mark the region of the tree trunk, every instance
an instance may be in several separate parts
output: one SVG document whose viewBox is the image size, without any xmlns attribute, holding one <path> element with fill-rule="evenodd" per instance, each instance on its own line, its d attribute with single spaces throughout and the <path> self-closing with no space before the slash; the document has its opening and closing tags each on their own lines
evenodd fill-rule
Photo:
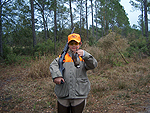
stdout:
<svg viewBox="0 0 150 113">
<path fill-rule="evenodd" d="M 2 5 L 1 0 L 0 1 L 0 55 L 3 56 L 3 52 L 2 43 Z"/>
<path fill-rule="evenodd" d="M 30 0 L 31 4 L 31 16 L 32 24 L 32 28 L 33 42 L 33 47 L 35 47 L 36 43 L 36 39 L 35 28 L 34 15 L 34 4 L 33 0 Z"/>
<path fill-rule="evenodd" d="M 97 1 L 95 0 L 95 10 L 96 18 L 95 16 L 96 22 L 96 40 L 98 40 L 97 33 Z"/>
<path fill-rule="evenodd" d="M 103 17 L 103 28 L 102 26 L 103 30 L 103 34 L 105 35 L 105 15 Z M 103 13 L 105 14 L 105 12 Z"/>
<path fill-rule="evenodd" d="M 87 37 L 87 41 L 88 39 L 88 23 L 87 10 L 87 0 L 86 1 L 86 5 L 85 3 L 86 11 L 86 25 Z"/>
<path fill-rule="evenodd" d="M 72 11 L 71 0 L 69 0 L 70 8 L 70 13 L 71 23 L 71 27 L 73 30 L 73 22 Z"/>
<path fill-rule="evenodd" d="M 144 15 L 145 19 L 145 35 L 147 38 L 148 41 L 148 24 L 147 11 L 147 0 L 144 0 L 144 13 L 145 17 Z"/>
<path fill-rule="evenodd" d="M 142 36 L 144 36 L 144 32 L 143 23 L 143 2 L 141 0 L 141 7 L 142 19 L 142 24 L 141 22 L 142 26 L 141 24 L 142 30 Z"/>
<path fill-rule="evenodd" d="M 81 3 L 80 6 L 81 4 L 80 9 L 80 37 L 81 35 L 81 30 L 82 18 L 82 0 L 81 0 Z"/>
<path fill-rule="evenodd" d="M 45 8 L 44 1 L 41 2 L 43 3 L 40 3 L 36 2 L 37 6 L 38 5 L 41 12 L 43 21 L 44 29 L 45 36 L 45 40 L 47 40 L 47 33 L 46 22 L 45 18 L 44 14 L 45 16 L 44 12 Z"/>
<path fill-rule="evenodd" d="M 57 26 L 56 13 L 56 9 L 57 5 L 56 0 L 55 0 L 54 13 L 54 53 L 56 56 L 56 43 L 57 31 Z"/>
<path fill-rule="evenodd" d="M 150 54 L 150 42 L 148 38 L 148 24 L 147 11 L 147 0 L 144 0 L 144 10 L 145 24 L 145 35 L 147 38 L 147 44 L 148 50 L 148 54 Z"/>
<path fill-rule="evenodd" d="M 47 39 L 47 34 L 46 23 L 44 15 L 44 9 L 42 9 L 42 15 L 44 27 L 45 37 L 46 41 Z M 44 7 L 43 6 L 43 8 L 44 8 Z"/>
<path fill-rule="evenodd" d="M 93 19 L 93 7 L 92 0 L 91 1 L 91 7 L 92 19 L 92 35 L 94 38 L 94 32 Z"/>
</svg>

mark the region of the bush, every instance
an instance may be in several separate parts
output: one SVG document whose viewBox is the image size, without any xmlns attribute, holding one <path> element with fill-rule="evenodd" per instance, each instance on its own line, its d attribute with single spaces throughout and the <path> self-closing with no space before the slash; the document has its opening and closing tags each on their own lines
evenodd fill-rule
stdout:
<svg viewBox="0 0 150 113">
<path fill-rule="evenodd" d="M 32 55 L 33 53 L 33 47 L 29 46 L 25 46 L 27 47 L 13 47 L 13 53 L 15 53 L 17 55 Z"/>
<path fill-rule="evenodd" d="M 101 61 L 101 65 L 100 63 L 101 66 L 105 66 L 106 64 L 107 68 L 109 63 L 111 66 L 119 66 L 123 64 L 124 62 L 124 60 L 121 55 L 125 52 L 129 45 L 128 44 L 128 40 L 125 39 L 121 37 L 121 35 L 114 33 L 116 32 L 112 32 L 107 35 L 98 40 L 97 46 L 99 47 L 99 50 L 95 51 L 98 53 L 99 51 L 99 55 L 97 56 L 99 56 L 98 60 Z M 121 51 L 121 54 L 120 53 Z"/>
<path fill-rule="evenodd" d="M 133 41 L 130 43 L 130 47 L 127 48 L 127 52 L 129 53 L 125 54 L 129 56 L 127 57 L 133 57 L 134 54 L 134 57 L 138 57 L 142 55 L 140 54 L 145 54 L 149 55 L 147 43 L 147 39 L 144 37 L 141 38 L 137 39 Z"/>
<path fill-rule="evenodd" d="M 89 37 L 89 46 L 91 46 L 95 44 L 96 44 L 96 40 L 95 37 Z"/>
<path fill-rule="evenodd" d="M 11 53 L 6 55 L 8 56 L 5 58 L 6 65 L 7 64 L 11 64 L 17 62 L 17 57 L 15 53 Z"/>
<path fill-rule="evenodd" d="M 54 44 L 49 38 L 48 40 L 42 43 L 38 43 L 35 47 L 35 51 L 34 55 L 36 56 L 43 55 L 49 53 L 53 53 L 54 48 Z"/>
<path fill-rule="evenodd" d="M 7 64 L 11 64 L 17 61 L 16 58 L 16 54 L 14 53 L 13 52 L 11 47 L 5 44 L 3 46 L 3 59 L 5 59 L 5 63 Z"/>
<path fill-rule="evenodd" d="M 13 47 L 13 53 L 17 55 L 33 55 L 39 57 L 39 55 L 43 55 L 49 53 L 53 53 L 54 47 L 54 46 L 53 42 L 49 39 L 48 40 L 42 43 L 38 43 L 35 47 L 34 49 L 32 46 L 18 47 Z"/>
<path fill-rule="evenodd" d="M 11 47 L 4 44 L 3 47 L 3 58 L 6 59 L 8 54 L 11 54 L 12 52 L 12 51 Z"/>
</svg>

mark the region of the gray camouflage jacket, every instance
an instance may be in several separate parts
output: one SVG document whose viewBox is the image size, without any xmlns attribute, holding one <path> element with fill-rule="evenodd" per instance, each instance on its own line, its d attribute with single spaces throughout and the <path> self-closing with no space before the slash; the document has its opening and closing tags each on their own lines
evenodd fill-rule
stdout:
<svg viewBox="0 0 150 113">
<path fill-rule="evenodd" d="M 59 62 L 59 57 L 58 57 L 51 63 L 49 68 L 51 73 L 51 75 L 53 80 L 57 77 L 63 77 L 65 81 L 63 84 L 56 84 L 55 89 L 54 88 L 55 93 L 58 98 L 69 99 L 86 98 L 87 98 L 88 94 L 90 90 L 90 82 L 87 76 L 86 71 L 94 68 L 97 67 L 97 60 L 89 53 L 85 51 L 84 52 L 84 56 L 83 56 L 81 61 L 80 62 L 80 68 L 76 68 L 74 65 L 74 62 L 70 61 L 68 63 L 68 61 L 63 63 L 63 67 L 65 68 L 64 73 L 64 78 L 62 75 L 60 71 L 59 72 L 59 67 L 58 60 Z M 68 55 L 71 59 L 72 57 L 72 55 L 70 51 L 69 50 Z"/>
</svg>

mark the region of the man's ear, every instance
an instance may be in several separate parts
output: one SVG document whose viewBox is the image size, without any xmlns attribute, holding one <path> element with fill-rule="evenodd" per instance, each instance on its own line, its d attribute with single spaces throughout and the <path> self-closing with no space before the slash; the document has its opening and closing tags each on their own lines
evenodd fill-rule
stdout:
<svg viewBox="0 0 150 113">
<path fill-rule="evenodd" d="M 82 44 L 82 42 L 80 42 L 80 47 Z"/>
</svg>

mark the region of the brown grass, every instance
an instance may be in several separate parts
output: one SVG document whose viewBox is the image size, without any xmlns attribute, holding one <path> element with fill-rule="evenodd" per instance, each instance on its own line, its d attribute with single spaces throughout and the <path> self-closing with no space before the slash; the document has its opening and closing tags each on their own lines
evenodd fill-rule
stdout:
<svg viewBox="0 0 150 113">
<path fill-rule="evenodd" d="M 50 77 L 50 73 L 49 68 L 50 64 L 53 60 L 53 59 L 56 57 L 51 55 L 47 56 L 43 55 L 45 56 L 42 56 L 38 58 L 37 57 L 35 61 L 31 61 L 31 66 L 29 70 L 28 77 L 35 78 L 41 78 Z"/>
<path fill-rule="evenodd" d="M 147 102 L 150 100 L 150 59 L 146 59 L 142 60 L 138 63 L 133 63 L 133 62 L 127 65 L 113 68 L 107 70 L 98 76 L 93 74 L 89 76 L 91 83 L 92 88 L 90 94 L 87 101 L 91 101 L 87 104 L 87 107 L 85 111 L 96 112 L 96 113 L 101 112 L 107 112 L 111 113 L 122 112 L 146 112 L 147 108 L 150 104 L 150 103 Z"/>
<path fill-rule="evenodd" d="M 91 47 L 86 44 L 82 46 L 85 50 L 91 53 L 98 61 L 98 67 L 92 71 L 88 71 L 88 76 L 91 82 L 91 90 L 87 99 L 87 104 L 84 110 L 84 113 L 98 113 L 102 112 L 115 113 L 119 113 L 121 112 L 126 113 L 147 112 L 150 108 L 150 102 L 149 104 L 150 98 L 150 56 L 145 59 L 139 59 L 138 62 L 134 62 L 130 59 L 127 59 L 131 62 L 127 65 L 122 59 L 113 45 L 115 43 L 120 48 L 122 52 L 126 50 L 124 48 L 128 46 L 126 42 L 122 41 L 124 39 L 118 38 L 114 38 L 115 42 L 108 39 L 115 34 L 111 34 L 105 38 L 99 39 L 100 43 L 99 47 Z M 44 56 L 34 61 L 31 61 L 30 66 L 25 68 L 21 66 L 10 66 L 4 67 L 0 66 L 0 84 L 1 88 L 0 92 L 1 96 L 0 101 L 0 112 L 9 112 L 11 113 L 16 112 L 16 113 L 23 112 L 21 113 L 33 112 L 56 113 L 57 110 L 56 97 L 54 93 L 54 87 L 55 85 L 52 80 L 50 75 L 49 68 L 50 64 L 56 56 L 52 55 L 53 56 Z M 112 43 L 111 49 L 106 47 Z M 114 61 L 117 64 L 121 65 L 114 65 Z M 107 45 L 107 46 L 104 46 L 104 42 Z M 124 45 L 124 47 L 121 46 Z"/>
</svg>

